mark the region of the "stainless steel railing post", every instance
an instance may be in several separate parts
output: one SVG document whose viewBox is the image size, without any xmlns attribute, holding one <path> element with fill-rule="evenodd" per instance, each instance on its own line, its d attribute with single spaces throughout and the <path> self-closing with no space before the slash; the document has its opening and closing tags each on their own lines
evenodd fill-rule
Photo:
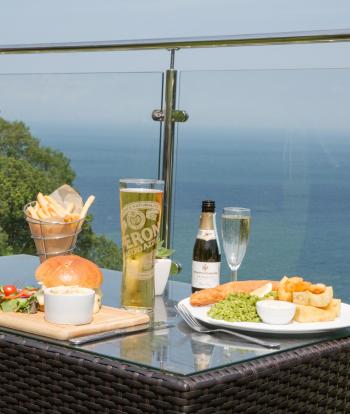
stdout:
<svg viewBox="0 0 350 414">
<path fill-rule="evenodd" d="M 164 246 L 169 248 L 171 243 L 171 230 L 173 194 L 174 152 L 175 142 L 175 138 L 174 134 L 175 130 L 175 122 L 172 118 L 172 113 L 175 109 L 176 103 L 177 71 L 171 68 L 166 71 L 165 98 L 164 123 L 162 173 L 162 178 L 165 182 L 164 189 L 163 216 L 161 226 L 161 237 L 164 241 Z"/>
<path fill-rule="evenodd" d="M 174 69 L 174 59 L 175 51 L 171 49 L 171 60 L 170 69 L 166 70 L 165 83 L 165 97 L 164 120 L 163 150 L 162 171 L 162 178 L 165 182 L 164 189 L 163 216 L 161 226 L 161 237 L 164 241 L 164 246 L 170 249 L 171 239 L 171 232 L 173 193 L 174 154 L 175 142 L 175 122 L 172 116 L 174 110 L 175 112 L 176 104 L 177 82 L 177 70 Z"/>
<path fill-rule="evenodd" d="M 177 71 L 174 67 L 175 53 L 175 49 L 171 49 L 171 54 L 170 67 L 165 74 L 165 105 L 164 110 L 157 110 L 153 111 L 152 116 L 154 120 L 163 120 L 163 141 L 162 164 L 162 172 L 161 176 L 165 183 L 164 189 L 163 213 L 160 232 L 160 239 L 164 241 L 164 246 L 170 249 L 171 243 L 172 213 L 173 197 L 174 169 L 175 132 L 175 122 L 185 122 L 188 118 L 188 114 L 184 111 L 176 110 L 177 80 Z"/>
</svg>

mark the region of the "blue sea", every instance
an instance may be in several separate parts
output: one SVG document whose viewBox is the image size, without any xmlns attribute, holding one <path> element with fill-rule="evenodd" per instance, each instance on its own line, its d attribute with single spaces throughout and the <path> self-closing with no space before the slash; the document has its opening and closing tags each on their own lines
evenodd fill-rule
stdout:
<svg viewBox="0 0 350 414">
<path fill-rule="evenodd" d="M 192 250 L 198 227 L 201 201 L 205 199 L 215 199 L 217 208 L 217 225 L 220 230 L 220 211 L 225 206 L 249 207 L 252 211 L 251 235 L 247 253 L 238 274 L 240 279 L 255 278 L 280 278 L 284 275 L 299 274 L 312 281 L 333 284 L 337 296 L 350 301 L 349 275 L 350 271 L 350 145 L 346 134 L 331 135 L 328 131 L 303 133 L 274 130 L 201 130 L 193 128 L 185 132 L 179 131 L 177 140 L 176 153 L 173 234 L 174 259 L 183 264 L 183 272 L 174 278 L 183 281 L 190 282 Z M 155 129 L 145 130 L 144 134 L 121 129 L 105 128 L 81 130 L 39 127 L 33 131 L 44 144 L 63 151 L 70 159 L 77 176 L 74 184 L 84 198 L 91 194 L 97 196 L 92 211 L 94 216 L 93 227 L 97 233 L 104 234 L 120 244 L 118 180 L 123 177 L 157 177 L 159 136 Z M 229 280 L 229 270 L 222 254 L 222 281 Z"/>
</svg>

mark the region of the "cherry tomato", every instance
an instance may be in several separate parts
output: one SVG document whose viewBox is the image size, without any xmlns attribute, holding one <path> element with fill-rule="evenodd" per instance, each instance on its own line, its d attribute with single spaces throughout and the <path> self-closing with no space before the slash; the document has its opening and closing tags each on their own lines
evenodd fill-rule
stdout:
<svg viewBox="0 0 350 414">
<path fill-rule="evenodd" d="M 12 295 L 17 293 L 17 289 L 15 285 L 5 285 L 4 287 L 3 285 L 3 289 L 5 296 L 7 296 Z"/>
</svg>

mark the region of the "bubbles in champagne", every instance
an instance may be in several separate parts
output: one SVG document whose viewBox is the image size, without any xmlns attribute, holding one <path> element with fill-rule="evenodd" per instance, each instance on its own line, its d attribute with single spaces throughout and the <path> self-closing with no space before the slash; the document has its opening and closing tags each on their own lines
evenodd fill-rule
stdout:
<svg viewBox="0 0 350 414">
<path fill-rule="evenodd" d="M 236 270 L 240 265 L 245 255 L 248 243 L 250 230 L 250 217 L 238 215 L 228 215 L 222 214 L 222 228 L 223 246 L 228 264 L 231 270 Z"/>
</svg>

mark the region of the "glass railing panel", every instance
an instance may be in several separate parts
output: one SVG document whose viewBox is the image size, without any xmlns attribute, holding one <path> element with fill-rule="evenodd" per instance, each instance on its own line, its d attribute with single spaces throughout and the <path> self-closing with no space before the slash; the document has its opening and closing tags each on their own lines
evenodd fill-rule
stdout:
<svg viewBox="0 0 350 414">
<path fill-rule="evenodd" d="M 334 284 L 339 296 L 350 296 L 347 281 L 350 265 L 347 252 L 350 239 L 349 225 L 350 219 L 349 199 L 350 187 L 350 119 L 347 108 L 347 103 L 350 86 L 350 73 L 348 69 L 327 70 L 289 70 L 182 72 L 181 77 L 181 92 L 179 107 L 189 112 L 190 120 L 179 127 L 177 158 L 174 242 L 177 258 L 185 265 L 180 280 L 189 281 L 191 276 L 191 257 L 198 226 L 201 200 L 212 199 L 216 200 L 218 214 L 217 221 L 220 230 L 220 214 L 223 206 L 238 206 L 252 208 L 251 236 L 246 256 L 238 273 L 238 278 L 280 278 L 286 274 L 299 274 L 311 280 Z M 229 271 L 222 251 L 222 281 L 229 281 Z"/>
<path fill-rule="evenodd" d="M 49 174 L 43 174 L 50 183 L 41 183 L 27 177 L 22 181 L 31 188 L 21 189 L 17 180 L 17 189 L 26 193 L 17 204 L 32 201 L 26 199 L 26 195 L 52 187 L 52 181 L 61 184 L 67 181 L 72 183 L 85 200 L 91 193 L 97 198 L 90 211 L 93 215 L 92 228 L 96 235 L 103 235 L 120 246 L 118 180 L 122 177 L 158 177 L 160 125 L 152 120 L 151 111 L 160 107 L 162 90 L 163 73 L 149 73 L 101 73 L 67 74 L 0 75 L 0 115 L 2 123 L 0 142 L 2 146 L 0 155 L 9 154 L 4 148 L 4 139 L 11 134 L 19 139 L 27 127 L 29 136 L 38 138 L 41 146 L 48 147 L 61 152 L 69 161 L 68 172 L 62 172 L 62 160 L 58 161 L 58 169 Z M 116 267 L 116 252 L 110 244 L 104 249 L 105 241 L 100 241 L 94 248 L 86 248 L 97 262 L 106 267 Z M 26 240 L 23 252 L 32 252 Z M 6 254 L 6 246 L 12 244 L 5 241 L 1 253 Z M 17 244 L 12 253 L 18 253 L 22 250 Z M 14 121 L 23 122 L 23 127 L 15 126 Z M 17 213 L 16 219 L 21 219 L 21 213 Z M 6 227 L 6 223 L 2 223 L 1 227 Z M 87 242 L 91 243 L 91 237 Z"/>
</svg>

